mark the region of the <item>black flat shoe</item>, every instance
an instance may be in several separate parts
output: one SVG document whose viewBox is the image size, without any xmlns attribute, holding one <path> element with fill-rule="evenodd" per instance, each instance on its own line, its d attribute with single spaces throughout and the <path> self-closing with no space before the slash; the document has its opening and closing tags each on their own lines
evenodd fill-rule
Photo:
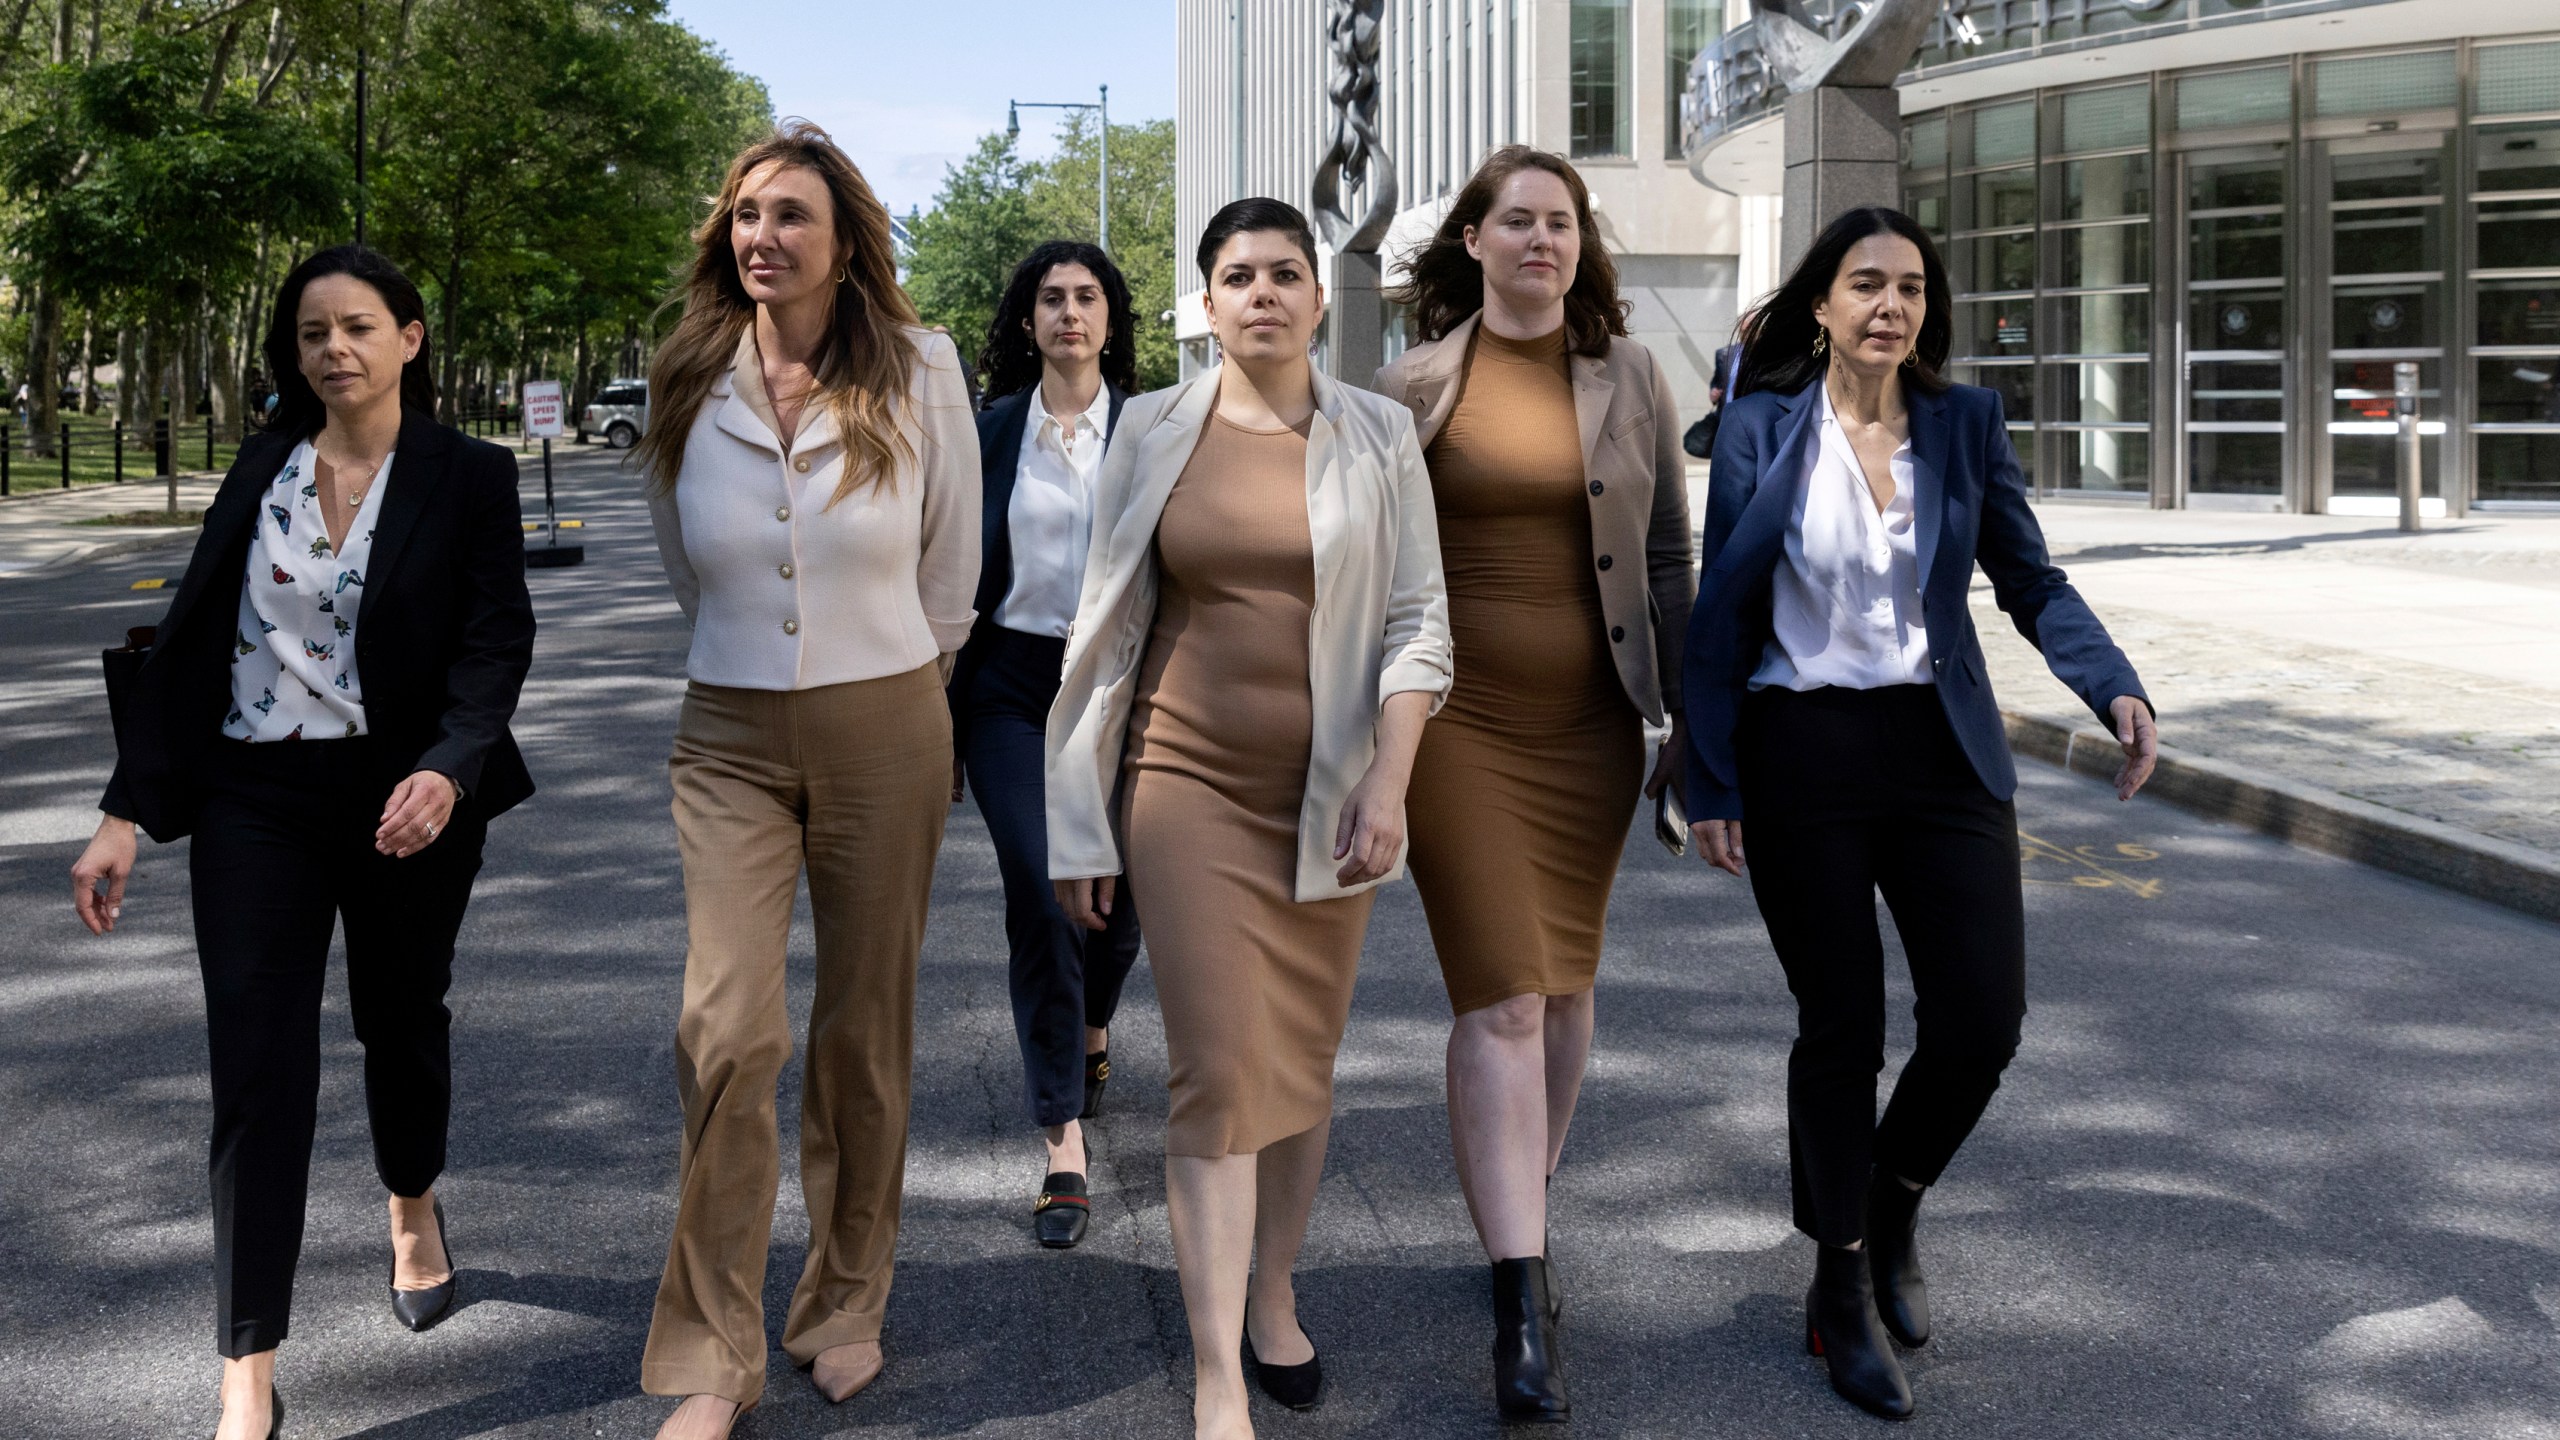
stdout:
<svg viewBox="0 0 2560 1440">
<path fill-rule="evenodd" d="M 286 1410 L 280 1392 L 271 1385 L 271 1424 L 265 1440 L 281 1440 Z"/>
<path fill-rule="evenodd" d="M 1085 1237 L 1089 1219 L 1089 1198 L 1086 1176 L 1075 1172 L 1053 1172 L 1045 1178 L 1042 1192 L 1033 1211 L 1036 1238 L 1043 1247 L 1057 1249 L 1073 1248 Z"/>
<path fill-rule="evenodd" d="M 1269 1398 L 1295 1411 L 1306 1412 L 1318 1407 L 1322 1384 L 1321 1357 L 1312 1353 L 1309 1360 L 1298 1365 L 1282 1366 L 1260 1361 L 1256 1355 L 1248 1332 L 1243 1342 L 1243 1357 L 1254 1366 L 1259 1386 Z"/>
<path fill-rule="evenodd" d="M 1916 1215 L 1925 1190 L 1915 1190 L 1879 1166 L 1874 1173 L 1867 1197 L 1865 1246 L 1878 1310 L 1884 1327 L 1894 1340 L 1911 1349 L 1926 1345 L 1932 1332 L 1927 1285 L 1916 1249 Z"/>
<path fill-rule="evenodd" d="M 1099 1118 L 1103 1093 L 1111 1072 L 1107 1049 L 1087 1053 L 1085 1061 L 1085 1095 L 1079 1118 L 1084 1121 Z"/>
<path fill-rule="evenodd" d="M 1493 1346 L 1494 1390 L 1498 1411 L 1507 1422 L 1562 1423 L 1570 1419 L 1571 1407 L 1565 1392 L 1548 1263 L 1541 1257 L 1498 1260 L 1492 1263 L 1493 1305 L 1496 1332 Z"/>
<path fill-rule="evenodd" d="M 1833 1390 L 1872 1415 L 1895 1421 L 1911 1419 L 1914 1409 L 1911 1389 L 1877 1312 L 1867 1255 L 1863 1251 L 1819 1245 L 1816 1278 L 1807 1298 L 1807 1352 L 1825 1360 Z"/>
<path fill-rule="evenodd" d="M 438 1221 L 440 1243 L 444 1248 L 448 1278 L 439 1285 L 423 1290 L 402 1290 L 394 1283 L 390 1289 L 392 1310 L 399 1322 L 412 1332 L 423 1332 L 437 1324 L 451 1309 L 457 1293 L 458 1271 L 450 1251 L 449 1236 L 440 1198 L 434 1203 L 434 1212 Z M 396 1260 L 393 1277 L 396 1283 Z"/>
</svg>

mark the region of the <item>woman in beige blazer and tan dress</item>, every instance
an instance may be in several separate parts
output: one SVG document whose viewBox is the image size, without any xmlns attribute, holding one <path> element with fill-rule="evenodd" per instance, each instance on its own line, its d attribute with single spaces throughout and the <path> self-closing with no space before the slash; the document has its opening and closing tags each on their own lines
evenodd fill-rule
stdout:
<svg viewBox="0 0 2560 1440">
<path fill-rule="evenodd" d="M 1607 904 L 1638 793 L 1659 794 L 1676 748 L 1648 756 L 1647 735 L 1661 737 L 1695 585 L 1679 429 L 1665 378 L 1649 353 L 1626 336 L 1613 273 L 1580 178 L 1562 158 L 1515 145 L 1493 152 L 1458 195 L 1434 237 L 1408 258 L 1404 294 L 1425 340 L 1379 373 L 1378 389 L 1414 412 L 1430 472 L 1446 570 L 1458 678 L 1446 707 L 1424 734 L 1409 795 L 1413 867 L 1455 1016 L 1446 1060 L 1451 1132 L 1463 1189 L 1494 1271 L 1496 1405 L 1507 1419 L 1563 1420 L 1570 1412 L 1555 1334 L 1556 1295 L 1546 1261 L 1546 1193 L 1572 1116 L 1593 1033 L 1593 993 Z"/>
<path fill-rule="evenodd" d="M 830 1400 L 843 1401 L 877 1375 L 904 1171 L 916 967 L 947 803 L 952 741 L 941 678 L 969 632 L 980 557 L 980 462 L 962 371 L 949 339 L 921 328 L 896 282 L 888 214 L 825 132 L 797 121 L 736 159 L 698 240 L 682 320 L 653 365 L 654 422 L 642 448 L 662 558 L 694 633 L 670 773 L 686 894 L 688 950 L 675 1053 L 684 1120 L 677 1216 L 642 1364 L 644 1390 L 685 1398 L 658 1434 L 665 1440 L 722 1436 L 761 1396 L 766 1371 L 765 1271 L 779 1167 L 775 1085 L 794 1044 L 786 1012 L 785 947 L 801 871 L 807 872 L 816 932 L 816 977 L 801 1110 L 801 1173 L 811 1232 L 782 1345 Z"/>
<path fill-rule="evenodd" d="M 1450 684 L 1449 642 L 1433 512 L 1410 417 L 1398 407 L 1314 373 L 1307 352 L 1323 309 L 1307 222 L 1292 206 L 1259 198 L 1233 203 L 1211 219 L 1197 251 L 1223 364 L 1183 385 L 1128 401 L 1097 482 L 1092 547 L 1047 744 L 1050 868 L 1068 915 L 1098 928 L 1125 873 L 1138 897 L 1167 1037 L 1171 1098 L 1166 1140 L 1168 1210 L 1194 1349 L 1196 1434 L 1221 1440 L 1250 1436 L 1240 1345 L 1250 1349 L 1265 1393 L 1298 1409 L 1315 1404 L 1321 1383 L 1314 1345 L 1299 1325 L 1290 1276 L 1321 1176 L 1339 1048 L 1375 887 L 1402 872 L 1405 791 L 1417 739 Z"/>
</svg>

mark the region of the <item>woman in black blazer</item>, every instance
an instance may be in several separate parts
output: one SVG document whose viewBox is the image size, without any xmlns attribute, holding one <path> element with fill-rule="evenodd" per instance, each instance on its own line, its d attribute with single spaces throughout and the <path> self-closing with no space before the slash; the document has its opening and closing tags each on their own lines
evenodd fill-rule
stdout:
<svg viewBox="0 0 2560 1440">
<path fill-rule="evenodd" d="M 282 284 L 264 349 L 281 398 L 225 476 L 182 582 L 117 717 L 118 756 L 97 833 L 73 870 L 77 914 L 94 934 L 116 927 L 140 829 L 164 844 L 189 835 L 192 905 L 206 994 L 214 1113 L 210 1151 L 223 1416 L 216 1440 L 249 1440 L 281 1430 L 283 1405 L 272 1384 L 301 1241 L 319 1078 L 318 1014 L 333 927 L 344 918 L 352 1019 L 361 1044 L 377 1170 L 389 1193 L 393 1312 L 410 1330 L 425 1330 L 450 1309 L 456 1287 L 434 1183 L 443 1168 L 451 1086 L 446 995 L 454 949 L 489 819 L 529 797 L 534 787 L 508 727 L 531 657 L 535 625 L 524 577 L 516 466 L 510 453 L 435 424 L 431 361 L 418 289 L 377 252 L 346 245 L 308 258 Z"/>
<path fill-rule="evenodd" d="M 1054 240 L 1039 246 L 1015 268 L 978 361 L 988 399 L 977 420 L 983 468 L 983 559 L 973 632 L 957 658 L 948 689 L 955 747 L 952 801 L 962 799 L 964 778 L 973 785 L 997 855 L 1005 894 L 1011 996 L 1023 1066 L 1026 1110 L 1045 1138 L 1045 1174 L 1033 1211 L 1034 1236 L 1045 1248 L 1071 1248 L 1085 1236 L 1089 1211 L 1086 1152 L 1080 1121 L 1096 1117 L 1109 1072 L 1108 1027 L 1141 943 L 1134 910 L 1124 899 L 1099 932 L 1069 922 L 1048 877 L 1044 766 L 1045 730 L 1078 600 L 1092 518 L 1093 488 L 1110 430 L 1136 381 L 1131 301 L 1124 277 L 1104 252 L 1091 244 Z"/>
</svg>

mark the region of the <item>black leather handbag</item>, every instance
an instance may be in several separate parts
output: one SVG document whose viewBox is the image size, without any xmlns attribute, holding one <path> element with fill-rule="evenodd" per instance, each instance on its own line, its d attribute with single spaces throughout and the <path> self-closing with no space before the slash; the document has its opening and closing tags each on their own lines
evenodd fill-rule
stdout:
<svg viewBox="0 0 2560 1440">
<path fill-rule="evenodd" d="M 103 650 L 102 659 L 112 728 L 122 749 L 129 701 L 140 672 L 156 641 L 156 626 L 130 627 L 124 645 Z"/>
<path fill-rule="evenodd" d="M 1720 410 L 1711 410 L 1687 428 L 1683 438 L 1683 450 L 1693 458 L 1705 459 L 1710 457 L 1720 421 Z"/>
</svg>

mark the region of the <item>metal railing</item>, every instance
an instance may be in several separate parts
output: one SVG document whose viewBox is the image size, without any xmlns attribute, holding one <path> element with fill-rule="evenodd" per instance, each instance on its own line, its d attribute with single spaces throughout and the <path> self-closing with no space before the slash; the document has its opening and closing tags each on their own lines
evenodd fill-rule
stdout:
<svg viewBox="0 0 2560 1440">
<path fill-rule="evenodd" d="M 210 415 L 179 422 L 163 419 L 129 427 L 124 422 L 93 416 L 64 416 L 51 429 L 48 446 L 38 447 L 23 424 L 13 419 L 0 422 L 0 498 L 41 488 L 68 490 L 80 485 L 113 484 L 165 478 L 199 457 L 204 471 L 223 469 L 236 454 L 242 439 L 238 425 L 220 426 Z"/>
</svg>

